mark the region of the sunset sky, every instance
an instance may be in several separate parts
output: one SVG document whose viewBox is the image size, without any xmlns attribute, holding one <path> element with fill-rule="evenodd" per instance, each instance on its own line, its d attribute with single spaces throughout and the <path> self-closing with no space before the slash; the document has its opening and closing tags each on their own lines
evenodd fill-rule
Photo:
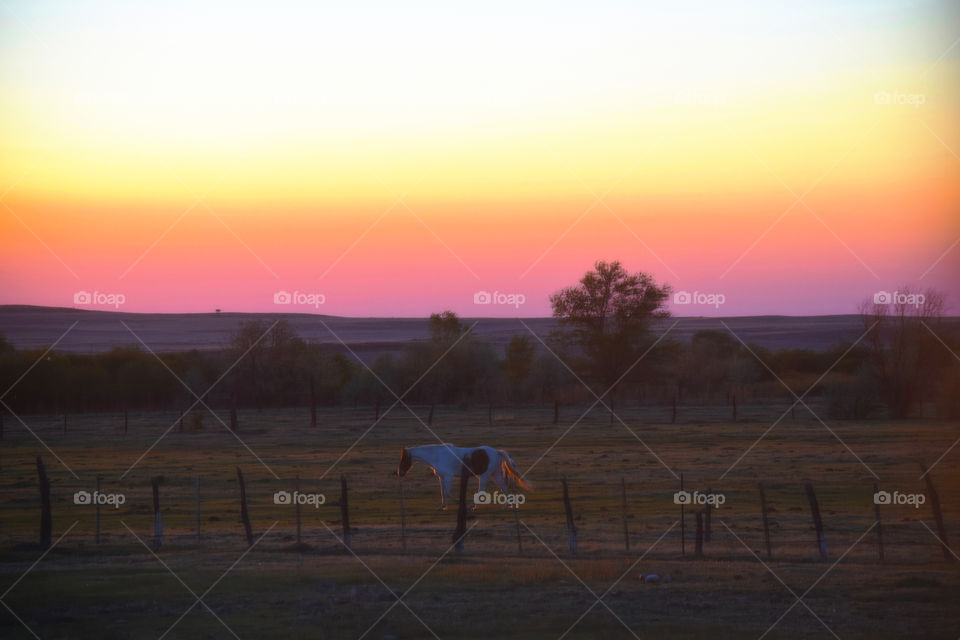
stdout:
<svg viewBox="0 0 960 640">
<path fill-rule="evenodd" d="M 644 3 L 437 4 L 355 3 L 336 8 L 312 2 L 57 2 L 7 0 L 0 9 L 0 304 L 74 306 L 76 292 L 122 293 L 124 311 L 301 311 L 358 316 L 421 316 L 447 308 L 466 316 L 549 316 L 548 294 L 577 280 L 597 259 L 618 260 L 682 291 L 723 294 L 723 305 L 673 305 L 676 315 L 854 313 L 859 300 L 907 285 L 946 290 L 953 313 L 960 313 L 960 14 L 954 2 Z M 477 291 L 523 294 L 523 305 L 473 304 Z M 273 304 L 278 291 L 323 295 L 323 305 Z"/>
</svg>

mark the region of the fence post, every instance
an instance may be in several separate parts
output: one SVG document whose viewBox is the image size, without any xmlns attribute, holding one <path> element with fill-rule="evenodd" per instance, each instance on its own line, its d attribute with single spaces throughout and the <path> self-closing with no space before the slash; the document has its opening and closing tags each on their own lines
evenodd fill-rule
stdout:
<svg viewBox="0 0 960 640">
<path fill-rule="evenodd" d="M 301 506 L 299 500 L 297 499 L 300 492 L 300 483 L 299 472 L 296 476 L 295 485 L 295 492 L 294 496 L 295 508 L 296 532 L 296 546 L 299 548 L 301 544 Z"/>
<path fill-rule="evenodd" d="M 124 435 L 127 435 L 128 431 L 128 411 L 126 408 L 124 411 Z"/>
<path fill-rule="evenodd" d="M 154 476 L 151 479 L 154 515 L 154 529 L 153 542 L 154 550 L 160 550 L 162 546 L 163 540 L 162 519 L 159 500 L 159 492 L 160 476 Z"/>
<path fill-rule="evenodd" d="M 349 550 L 351 547 L 351 532 L 349 520 L 348 487 L 345 474 L 341 474 L 340 480 L 341 488 L 340 506 L 343 543 Z"/>
<path fill-rule="evenodd" d="M 696 526 L 695 543 L 695 554 L 698 558 L 703 555 L 703 543 L 704 539 L 703 524 L 703 515 L 701 510 L 697 510 L 695 513 Z"/>
<path fill-rule="evenodd" d="M 51 546 L 52 538 L 52 520 L 50 494 L 50 486 L 49 481 L 42 458 L 38 455 L 36 461 L 41 499 L 41 509 L 40 542 L 41 548 L 47 549 Z"/>
<path fill-rule="evenodd" d="M 685 503 L 682 501 L 680 505 L 681 513 L 681 555 L 685 557 Z M 683 492 L 684 488 L 683 474 L 681 471 L 680 476 L 680 491 Z"/>
<path fill-rule="evenodd" d="M 464 551 L 464 541 L 466 530 L 466 513 L 467 509 L 466 502 L 467 490 L 469 479 L 472 474 L 471 468 L 465 459 L 461 461 L 459 493 L 459 501 L 457 515 L 457 524 L 454 534 L 455 550 L 459 553 Z"/>
<path fill-rule="evenodd" d="M 675 424 L 677 415 L 677 401 L 675 396 L 672 400 L 672 405 L 671 424 Z"/>
<path fill-rule="evenodd" d="M 489 402 L 488 407 L 488 424 L 489 426 L 493 426 L 494 419 L 493 418 L 493 404 Z"/>
<path fill-rule="evenodd" d="M 821 559 L 826 559 L 827 555 L 822 521 L 817 499 L 812 484 L 806 483 L 805 489 L 808 499 L 814 524 L 816 531 L 818 548 Z"/>
<path fill-rule="evenodd" d="M 559 403 L 556 399 L 554 402 L 553 425 L 557 425 L 559 421 Z"/>
<path fill-rule="evenodd" d="M 571 554 L 576 555 L 578 550 L 577 536 L 573 516 L 572 509 L 569 497 L 566 477 L 561 478 L 563 494 L 563 500 L 566 518 L 568 537 L 568 543 Z"/>
<path fill-rule="evenodd" d="M 67 415 L 65 412 L 63 415 L 63 433 L 66 434 L 67 432 Z"/>
<path fill-rule="evenodd" d="M 312 372 L 309 378 L 310 406 L 310 419 L 311 427 L 314 428 L 317 426 L 317 405 L 315 391 L 315 381 Z"/>
<path fill-rule="evenodd" d="M 711 524 L 712 504 L 708 501 L 705 507 L 704 522 L 704 527 L 703 542 L 708 543 L 711 541 Z M 707 488 L 707 494 L 712 497 L 713 493 L 711 488 Z"/>
<path fill-rule="evenodd" d="M 406 527 L 406 523 L 405 504 L 403 486 L 402 481 L 398 475 L 398 485 L 400 501 L 401 531 L 401 543 L 403 552 L 407 552 Z"/>
<path fill-rule="evenodd" d="M 101 522 L 100 517 L 100 503 L 98 499 L 95 504 L 95 544 L 100 545 L 100 526 Z M 102 476 L 98 475 L 96 478 L 96 493 L 99 495 L 101 487 L 101 482 Z"/>
<path fill-rule="evenodd" d="M 197 544 L 200 545 L 201 541 L 201 533 L 200 494 L 200 477 L 198 474 L 195 478 L 195 519 Z"/>
<path fill-rule="evenodd" d="M 629 541 L 628 520 L 627 505 L 627 497 L 625 480 L 622 476 L 621 481 L 621 500 L 622 516 L 625 548 L 625 552 L 629 553 L 630 544 Z"/>
<path fill-rule="evenodd" d="M 519 516 L 519 504 L 515 503 L 512 510 L 514 514 L 515 521 L 516 535 L 518 548 L 518 552 L 521 556 L 523 552 L 521 534 Z M 518 487 L 516 481 L 511 480 L 513 495 L 516 496 Z"/>
<path fill-rule="evenodd" d="M 928 493 L 930 494 L 931 507 L 933 512 L 944 559 L 948 562 L 955 561 L 950 550 L 940 504 L 938 494 L 933 484 L 931 476 L 925 467 L 921 465 Z"/>
<path fill-rule="evenodd" d="M 254 541 L 248 513 L 246 491 L 244 477 L 239 466 L 236 469 L 240 491 L 241 513 L 241 519 L 249 546 L 253 546 Z"/>
<path fill-rule="evenodd" d="M 768 560 L 772 558 L 769 528 L 765 492 L 764 487 L 762 483 L 758 483 L 760 498 L 762 521 L 764 533 L 764 537 L 767 555 Z"/>
<path fill-rule="evenodd" d="M 427 421 L 428 426 L 432 426 L 434 414 L 434 405 L 435 404 L 431 403 Z"/>
<path fill-rule="evenodd" d="M 878 559 L 882 562 L 884 559 L 884 551 L 882 529 L 882 523 L 881 519 L 880 506 L 876 499 L 874 501 L 875 509 L 876 527 L 878 551 Z M 875 497 L 879 492 L 878 485 L 874 483 L 873 489 Z"/>
</svg>

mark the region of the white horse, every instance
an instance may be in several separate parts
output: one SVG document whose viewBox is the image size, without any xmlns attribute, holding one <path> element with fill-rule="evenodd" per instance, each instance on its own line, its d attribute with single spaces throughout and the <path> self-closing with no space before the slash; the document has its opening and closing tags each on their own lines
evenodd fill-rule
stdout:
<svg viewBox="0 0 960 640">
<path fill-rule="evenodd" d="M 431 469 L 439 480 L 441 487 L 441 509 L 446 509 L 446 499 L 448 495 L 452 498 L 452 480 L 462 472 L 464 461 L 468 466 L 469 470 L 478 478 L 479 488 L 478 492 L 484 492 L 488 480 L 492 479 L 505 495 L 509 495 L 507 481 L 511 476 L 521 488 L 529 491 L 533 489 L 519 474 L 516 469 L 516 464 L 505 451 L 486 446 L 467 448 L 446 444 L 402 447 L 397 476 L 404 477 L 414 463 L 420 462 Z"/>
</svg>

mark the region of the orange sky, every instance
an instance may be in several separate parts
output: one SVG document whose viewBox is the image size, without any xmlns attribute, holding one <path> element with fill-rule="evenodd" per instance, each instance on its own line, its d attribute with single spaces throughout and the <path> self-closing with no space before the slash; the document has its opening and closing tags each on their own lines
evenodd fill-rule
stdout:
<svg viewBox="0 0 960 640">
<path fill-rule="evenodd" d="M 504 23 L 492 7 L 468 23 L 438 7 L 409 24 L 405 40 L 389 34 L 390 16 L 338 15 L 348 33 L 383 35 L 355 50 L 317 51 L 297 40 L 312 11 L 294 2 L 280 15 L 212 12 L 191 26 L 170 26 L 165 9 L 112 7 L 111 21 L 77 29 L 70 5 L 13 3 L 20 20 L 3 24 L 0 36 L 0 141 L 0 303 L 73 306 L 77 291 L 123 293 L 126 311 L 283 310 L 349 315 L 420 316 L 448 307 L 463 315 L 546 316 L 548 294 L 574 281 L 598 259 L 621 259 L 629 269 L 647 271 L 679 291 L 724 293 L 724 306 L 674 306 L 678 315 L 851 313 L 865 296 L 904 285 L 942 287 L 957 302 L 960 259 L 960 142 L 956 11 L 947 4 L 812 5 L 801 15 L 781 16 L 749 8 L 691 19 L 662 8 L 646 15 L 628 7 L 581 16 L 562 10 L 538 32 L 539 15 L 519 15 Z M 277 291 L 323 293 L 323 306 L 274 305 Z M 522 293 L 523 306 L 473 304 L 477 291 Z M 680 23 L 692 30 L 687 39 L 665 37 L 662 30 Z M 592 48 L 569 50 L 578 25 Z M 245 45 L 254 33 L 267 40 L 256 52 Z"/>
</svg>

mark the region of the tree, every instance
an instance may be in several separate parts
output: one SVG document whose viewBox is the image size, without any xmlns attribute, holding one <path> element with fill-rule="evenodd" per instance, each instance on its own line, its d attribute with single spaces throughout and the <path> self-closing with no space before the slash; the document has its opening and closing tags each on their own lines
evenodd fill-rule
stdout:
<svg viewBox="0 0 960 640">
<path fill-rule="evenodd" d="M 510 388 L 515 396 L 522 394 L 524 384 L 528 378 L 534 363 L 534 347 L 532 341 L 526 336 L 514 336 L 505 347 L 505 358 L 502 364 L 502 368 L 509 382 Z"/>
<path fill-rule="evenodd" d="M 605 389 L 610 389 L 650 345 L 651 326 L 654 321 L 669 317 L 669 311 L 664 307 L 670 292 L 669 284 L 658 285 L 650 275 L 640 272 L 630 275 L 618 261 L 611 262 L 597 261 L 593 270 L 586 273 L 578 285 L 562 289 L 550 297 L 554 316 L 560 319 L 561 329 L 565 331 L 565 338 L 577 346 L 588 361 L 588 371 L 592 378 L 602 383 Z"/>
<path fill-rule="evenodd" d="M 878 383 L 892 417 L 899 418 L 907 417 L 916 404 L 932 394 L 941 369 L 946 364 L 947 352 L 940 344 L 935 332 L 939 328 L 945 305 L 944 293 L 932 288 L 920 293 L 907 286 L 892 294 L 881 293 L 861 303 L 860 312 L 867 335 L 864 340 L 870 353 Z"/>
</svg>

